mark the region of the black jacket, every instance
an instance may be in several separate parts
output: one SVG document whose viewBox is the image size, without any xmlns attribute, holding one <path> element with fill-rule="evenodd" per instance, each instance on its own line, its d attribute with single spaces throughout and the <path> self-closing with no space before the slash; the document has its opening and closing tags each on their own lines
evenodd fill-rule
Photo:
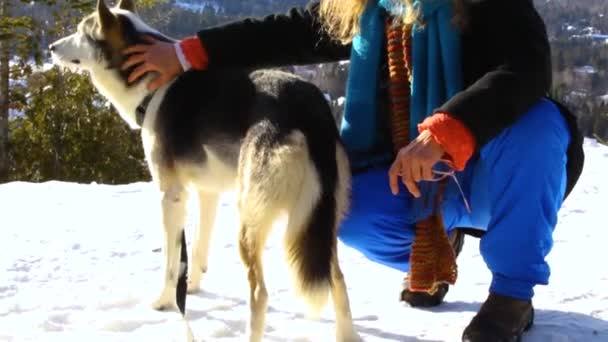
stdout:
<svg viewBox="0 0 608 342">
<path fill-rule="evenodd" d="M 468 24 L 462 35 L 463 72 L 465 84 L 465 89 L 436 110 L 447 113 L 462 121 L 470 130 L 475 138 L 479 149 L 514 122 L 542 97 L 547 96 L 551 86 L 551 53 L 544 23 L 534 7 L 532 0 L 466 0 Z M 200 31 L 198 35 L 206 48 L 209 58 L 209 67 L 272 67 L 330 62 L 349 59 L 351 47 L 330 39 L 321 28 L 318 12 L 318 3 L 311 3 L 305 8 L 295 8 L 284 14 L 272 15 L 258 19 L 252 18 Z M 572 140 L 569 147 L 567 168 L 568 178 L 566 194 L 570 193 L 581 173 L 584 161 L 582 146 L 582 137 L 578 130 L 575 116 L 558 103 L 571 130 Z M 383 75 L 387 78 L 386 66 Z"/>
</svg>

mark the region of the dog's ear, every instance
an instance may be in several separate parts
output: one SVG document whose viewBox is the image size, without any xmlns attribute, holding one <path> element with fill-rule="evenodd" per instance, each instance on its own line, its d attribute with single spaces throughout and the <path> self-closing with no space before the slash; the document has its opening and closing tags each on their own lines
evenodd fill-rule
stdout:
<svg viewBox="0 0 608 342">
<path fill-rule="evenodd" d="M 111 12 L 109 8 L 106 4 L 104 0 L 98 0 L 97 6 L 97 10 L 102 33 L 108 46 L 112 48 L 113 51 L 119 51 L 124 48 L 125 43 L 122 37 L 121 26 L 119 22 L 117 17 Z"/>
<path fill-rule="evenodd" d="M 136 9 L 134 0 L 120 0 L 117 6 L 118 8 L 129 11 L 135 13 Z"/>
<path fill-rule="evenodd" d="M 116 17 L 112 14 L 110 10 L 107 6 L 104 0 L 98 0 L 97 6 L 97 10 L 99 18 L 99 19 L 102 29 L 109 28 L 113 26 L 116 20 Z"/>
</svg>

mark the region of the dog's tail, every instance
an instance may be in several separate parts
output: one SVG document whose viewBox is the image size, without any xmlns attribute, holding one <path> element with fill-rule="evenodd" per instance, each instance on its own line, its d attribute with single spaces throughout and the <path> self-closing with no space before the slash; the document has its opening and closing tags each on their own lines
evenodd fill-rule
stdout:
<svg viewBox="0 0 608 342">
<path fill-rule="evenodd" d="M 187 247 L 185 233 L 182 229 L 181 242 L 180 265 L 180 272 L 179 274 L 176 292 L 176 302 L 180 311 L 183 316 L 185 316 L 186 305 L 187 285 L 187 278 L 188 260 Z"/>
<path fill-rule="evenodd" d="M 350 174 L 347 157 L 341 146 L 337 143 L 335 157 L 322 160 L 316 159 L 314 154 L 320 152 L 309 149 L 312 158 L 307 161 L 308 166 L 302 169 L 303 182 L 293 207 L 289 212 L 288 224 L 285 239 L 285 248 L 287 260 L 291 271 L 294 286 L 296 291 L 305 301 L 308 306 L 310 318 L 316 318 L 327 303 L 333 280 L 337 276 L 342 276 L 337 265 L 337 229 L 348 204 L 348 188 Z M 323 153 L 328 154 L 326 149 Z"/>
</svg>

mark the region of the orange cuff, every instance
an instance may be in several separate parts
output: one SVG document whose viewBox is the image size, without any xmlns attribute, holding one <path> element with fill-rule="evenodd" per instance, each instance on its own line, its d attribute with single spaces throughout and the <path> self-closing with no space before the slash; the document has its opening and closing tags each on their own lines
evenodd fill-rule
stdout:
<svg viewBox="0 0 608 342">
<path fill-rule="evenodd" d="M 179 42 L 180 47 L 186 59 L 193 69 L 200 70 L 206 69 L 209 63 L 207 51 L 200 40 L 197 36 L 192 36 L 184 39 Z"/>
<path fill-rule="evenodd" d="M 476 147 L 476 142 L 470 130 L 460 121 L 452 117 L 445 113 L 437 113 L 425 119 L 422 123 L 417 126 L 420 133 L 424 131 L 429 130 L 433 137 L 442 147 L 452 160 L 453 164 L 457 171 L 462 171 L 473 154 Z"/>
</svg>

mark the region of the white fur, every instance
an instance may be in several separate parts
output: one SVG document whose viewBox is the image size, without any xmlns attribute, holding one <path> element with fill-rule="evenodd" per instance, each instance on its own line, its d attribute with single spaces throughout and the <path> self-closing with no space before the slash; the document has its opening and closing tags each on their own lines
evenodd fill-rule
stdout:
<svg viewBox="0 0 608 342">
<path fill-rule="evenodd" d="M 142 82 L 130 88 L 125 87 L 123 80 L 117 74 L 106 72 L 102 66 L 96 66 L 90 69 L 92 81 L 101 94 L 105 96 L 115 107 L 119 114 L 129 125 L 133 129 L 140 128 L 136 121 L 136 109 L 149 92 L 146 88 L 147 78 Z M 162 98 L 160 94 L 155 94 L 155 98 Z"/>
<path fill-rule="evenodd" d="M 73 71 L 88 70 L 99 62 L 94 49 L 86 38 L 83 32 L 79 30 L 79 31 L 71 35 L 61 39 L 52 44 L 55 50 L 52 54 L 53 62 L 68 68 Z M 78 60 L 81 63 L 77 64 L 73 63 L 74 60 Z"/>
</svg>

